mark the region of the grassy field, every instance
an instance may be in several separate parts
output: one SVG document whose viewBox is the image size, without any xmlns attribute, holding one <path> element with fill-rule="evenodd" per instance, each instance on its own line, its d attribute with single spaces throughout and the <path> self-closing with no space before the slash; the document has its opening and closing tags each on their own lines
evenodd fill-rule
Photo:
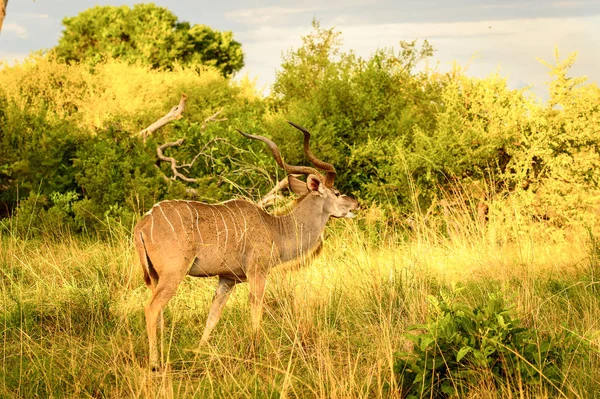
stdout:
<svg viewBox="0 0 600 399">
<path fill-rule="evenodd" d="M 277 270 L 270 276 L 260 343 L 252 346 L 247 286 L 238 285 L 208 346 L 198 346 L 216 283 L 214 279 L 186 279 L 165 312 L 163 351 L 168 368 L 155 374 L 147 368 L 147 342 L 142 309 L 149 297 L 127 227 L 115 226 L 104 239 L 74 237 L 69 234 L 26 236 L 8 223 L 0 232 L 0 326 L 2 330 L 0 398 L 56 397 L 133 398 L 241 397 L 272 398 L 278 397 L 361 398 L 400 397 L 401 374 L 393 372 L 397 351 L 412 349 L 404 334 L 411 325 L 424 322 L 430 312 L 427 298 L 462 287 L 455 295 L 461 301 L 476 307 L 496 292 L 514 306 L 525 328 L 554 337 L 577 336 L 581 344 L 551 341 L 563 356 L 561 383 L 552 388 L 542 380 L 533 386 L 516 378 L 508 387 L 493 383 L 481 369 L 481 383 L 473 384 L 466 398 L 537 397 L 600 398 L 600 249 L 587 228 L 551 229 L 515 218 L 491 216 L 485 228 L 460 211 L 445 218 L 439 215 L 428 221 L 416 221 L 413 230 L 384 223 L 383 210 L 373 208 L 363 211 L 359 219 L 334 221 L 328 230 L 325 251 L 312 265 L 296 270 Z"/>
</svg>

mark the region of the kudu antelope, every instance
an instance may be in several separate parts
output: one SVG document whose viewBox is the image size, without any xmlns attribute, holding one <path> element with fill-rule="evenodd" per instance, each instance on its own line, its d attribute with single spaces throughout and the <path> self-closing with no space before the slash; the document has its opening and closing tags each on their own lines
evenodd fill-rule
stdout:
<svg viewBox="0 0 600 399">
<path fill-rule="evenodd" d="M 281 216 L 273 216 L 249 201 L 237 199 L 218 204 L 207 204 L 193 201 L 169 200 L 158 203 L 139 221 L 134 230 L 135 243 L 143 269 L 145 282 L 152 290 L 151 300 L 145 308 L 145 313 L 149 343 L 150 365 L 154 368 L 158 367 L 157 324 L 164 308 L 186 275 L 198 277 L 218 276 L 219 280 L 200 343 L 205 343 L 220 318 L 224 306 L 236 284 L 247 281 L 249 285 L 252 328 L 256 334 L 260 324 L 266 279 L 271 269 L 279 264 L 296 261 L 311 257 L 322 246 L 322 234 L 329 218 L 353 217 L 353 211 L 359 208 L 355 199 L 339 193 L 333 186 L 336 175 L 333 165 L 315 158 L 309 147 L 310 134 L 306 129 L 289 122 L 304 133 L 304 152 L 314 166 L 326 172 L 324 177 L 317 169 L 306 166 L 293 166 L 284 162 L 276 144 L 267 138 L 238 131 L 247 138 L 262 141 L 268 145 L 276 161 L 288 174 L 290 190 L 300 195 L 289 213 Z M 305 183 L 292 175 L 302 174 L 308 176 Z"/>
</svg>

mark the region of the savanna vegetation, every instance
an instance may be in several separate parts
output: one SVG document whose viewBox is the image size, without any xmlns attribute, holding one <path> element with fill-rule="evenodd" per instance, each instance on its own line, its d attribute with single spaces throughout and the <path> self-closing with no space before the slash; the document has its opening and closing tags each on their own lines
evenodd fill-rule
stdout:
<svg viewBox="0 0 600 399">
<path fill-rule="evenodd" d="M 0 70 L 0 317 L 2 328 L 0 395 L 6 397 L 345 397 L 590 398 L 600 396 L 600 328 L 599 154 L 600 88 L 568 74 L 576 54 L 544 64 L 549 74 L 548 101 L 537 99 L 527 89 L 513 90 L 498 73 L 483 79 L 468 77 L 458 65 L 447 73 L 416 66 L 435 55 L 430 43 L 402 42 L 399 50 L 378 48 L 368 59 L 340 50 L 341 33 L 315 25 L 301 47 L 286 53 L 269 96 L 262 96 L 250 79 L 230 77 L 244 64 L 241 48 L 229 34 L 182 22 L 165 9 L 149 5 L 91 10 L 65 20 L 65 32 L 56 48 Z M 131 230 L 136 220 L 156 202 L 174 197 L 214 202 L 238 196 L 258 201 L 283 176 L 264 147 L 238 135 L 236 128 L 272 137 L 290 164 L 304 164 L 300 134 L 286 124 L 289 119 L 312 130 L 312 148 L 318 156 L 336 165 L 338 189 L 362 200 L 359 218 L 330 223 L 324 252 L 312 265 L 296 270 L 278 270 L 270 277 L 260 346 L 251 345 L 247 287 L 238 286 L 208 346 L 197 347 L 216 282 L 210 279 L 187 279 L 167 308 L 163 346 L 169 368 L 157 374 L 147 369 L 147 343 L 142 309 L 149 296 L 132 245 Z M 184 116 L 148 136 L 139 133 L 178 103 L 183 92 L 188 96 Z M 157 160 L 156 147 L 180 139 L 184 141 L 163 151 L 188 166 L 178 170 L 195 181 L 174 180 L 170 164 Z M 150 33 L 160 35 L 166 53 L 145 48 Z M 154 19 L 153 29 L 141 32 L 133 23 L 141 17 Z M 89 19 L 99 24 L 94 32 L 85 31 Z"/>
</svg>

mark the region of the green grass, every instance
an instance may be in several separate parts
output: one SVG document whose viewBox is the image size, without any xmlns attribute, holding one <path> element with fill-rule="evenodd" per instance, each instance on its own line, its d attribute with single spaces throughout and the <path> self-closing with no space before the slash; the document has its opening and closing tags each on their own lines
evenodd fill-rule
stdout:
<svg viewBox="0 0 600 399">
<path fill-rule="evenodd" d="M 157 374 L 147 368 L 147 340 L 142 309 L 149 297 L 127 229 L 116 225 L 106 239 L 77 238 L 66 234 L 23 239 L 10 228 L 0 229 L 0 327 L 2 331 L 0 397 L 184 398 L 189 397 L 237 397 L 274 398 L 283 397 L 358 398 L 403 397 L 399 390 L 401 376 L 394 373 L 395 352 L 412 348 L 403 335 L 409 326 L 424 322 L 429 312 L 427 297 L 461 285 L 461 300 L 474 306 L 483 303 L 490 293 L 498 293 L 514 306 L 526 327 L 558 338 L 552 343 L 565 353 L 562 384 L 553 390 L 544 385 L 526 386 L 516 379 L 506 388 L 486 379 L 482 370 L 482 383 L 473 386 L 468 398 L 557 397 L 582 398 L 600 397 L 600 285 L 600 254 L 593 236 L 584 229 L 557 230 L 490 215 L 490 223 L 484 228 L 457 215 L 451 221 L 439 215 L 428 221 L 420 221 L 414 231 L 384 223 L 381 209 L 366 209 L 359 220 L 332 222 L 323 254 L 311 265 L 300 269 L 273 271 L 267 286 L 266 309 L 259 345 L 252 346 L 247 286 L 237 286 L 207 347 L 198 345 L 217 280 L 187 278 L 165 311 L 164 354 L 168 367 Z M 561 339 L 567 335 L 581 337 L 582 346 Z M 452 222 L 466 228 L 452 229 Z"/>
</svg>

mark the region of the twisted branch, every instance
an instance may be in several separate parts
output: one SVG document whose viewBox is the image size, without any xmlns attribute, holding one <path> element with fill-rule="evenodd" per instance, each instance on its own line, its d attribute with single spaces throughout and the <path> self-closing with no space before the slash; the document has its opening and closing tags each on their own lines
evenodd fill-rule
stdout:
<svg viewBox="0 0 600 399">
<path fill-rule="evenodd" d="M 221 141 L 231 145 L 231 144 L 226 138 L 216 137 L 207 142 L 198 152 L 189 163 L 179 164 L 176 158 L 165 155 L 165 149 L 172 147 L 177 147 L 184 143 L 185 139 L 182 138 L 176 141 L 164 143 L 156 148 L 157 157 L 159 161 L 170 163 L 170 167 L 172 172 L 171 178 L 161 171 L 158 165 L 155 165 L 160 172 L 162 178 L 168 185 L 178 179 L 190 183 L 198 183 L 199 179 L 189 177 L 178 171 L 183 168 L 191 168 L 200 156 L 208 160 L 215 161 L 215 158 L 210 154 L 206 152 L 207 148 L 217 142 Z M 185 107 L 187 96 L 183 93 L 179 104 L 171 109 L 170 112 L 140 132 L 144 139 L 149 135 L 167 124 L 173 120 L 180 119 Z M 278 194 L 281 190 L 289 187 L 289 182 L 286 176 L 258 202 L 258 205 L 263 208 L 273 205 L 277 199 L 282 198 L 282 195 Z M 221 108 L 203 121 L 200 127 L 201 131 L 204 131 L 209 123 L 226 121 L 227 117 L 218 118 L 224 108 Z M 188 187 L 186 190 L 187 194 L 193 197 L 198 197 L 198 191 Z"/>
<path fill-rule="evenodd" d="M 166 182 L 170 182 L 178 178 L 189 183 L 198 183 L 198 179 L 189 177 L 179 172 L 179 168 L 191 168 L 196 161 L 201 155 L 213 159 L 212 156 L 206 154 L 204 151 L 209 145 L 217 141 L 227 141 L 226 139 L 220 138 L 211 139 L 194 157 L 191 162 L 185 164 L 179 165 L 177 159 L 165 155 L 164 152 L 166 148 L 180 146 L 184 141 L 183 137 L 177 141 L 165 143 L 157 147 L 156 151 L 159 161 L 170 163 L 173 174 L 170 178 L 163 173 L 163 178 Z M 150 125 L 139 133 L 145 138 L 157 130 L 174 120 L 180 119 L 185 108 L 187 96 L 182 92 L 180 103 L 172 108 L 167 114 Z M 223 111 L 223 107 L 215 113 L 203 121 L 201 125 L 201 130 L 204 131 L 209 122 L 218 122 L 227 120 L 227 118 L 216 118 Z"/>
<path fill-rule="evenodd" d="M 275 187 L 268 192 L 257 204 L 260 208 L 265 208 L 274 204 L 276 200 L 284 197 L 277 192 L 289 187 L 289 182 L 288 177 L 286 177 L 277 183 Z"/>
<path fill-rule="evenodd" d="M 153 133 L 159 129 L 173 120 L 181 119 L 183 111 L 184 111 L 187 98 L 186 94 L 182 93 L 181 99 L 178 105 L 174 106 L 166 115 L 156 121 L 146 128 L 138 133 L 143 136 L 144 139 L 149 135 Z"/>
<path fill-rule="evenodd" d="M 157 149 L 157 155 L 159 160 L 171 163 L 171 169 L 173 173 L 171 180 L 175 180 L 179 178 L 184 181 L 192 183 L 197 183 L 199 179 L 188 177 L 178 172 L 178 168 L 188 167 L 192 167 L 193 161 L 190 163 L 182 165 L 177 165 L 177 160 L 174 158 L 165 156 L 163 150 L 167 148 L 181 145 L 184 141 L 183 138 L 174 142 L 170 142 L 160 145 Z M 194 162 L 197 157 L 197 155 L 194 159 Z"/>
<path fill-rule="evenodd" d="M 205 119 L 201 125 L 201 130 L 204 131 L 208 123 L 213 122 L 217 122 L 226 121 L 227 119 L 226 117 L 222 118 L 216 118 L 223 110 L 225 108 L 220 108 L 216 113 L 209 117 Z"/>
<path fill-rule="evenodd" d="M 173 176 L 169 178 L 166 176 L 164 177 L 171 180 L 175 180 L 178 178 L 184 181 L 192 183 L 196 183 L 200 180 L 188 177 L 179 172 L 179 168 L 191 168 L 198 158 L 201 156 L 216 161 L 213 156 L 204 152 L 211 145 L 220 141 L 230 144 L 226 138 L 216 137 L 207 142 L 202 148 L 194 157 L 191 162 L 184 164 L 178 165 L 178 162 L 175 158 L 166 156 L 164 153 L 165 148 L 180 146 L 184 142 L 183 138 L 173 142 L 165 143 L 157 147 L 157 154 L 159 161 L 170 162 Z"/>
</svg>

